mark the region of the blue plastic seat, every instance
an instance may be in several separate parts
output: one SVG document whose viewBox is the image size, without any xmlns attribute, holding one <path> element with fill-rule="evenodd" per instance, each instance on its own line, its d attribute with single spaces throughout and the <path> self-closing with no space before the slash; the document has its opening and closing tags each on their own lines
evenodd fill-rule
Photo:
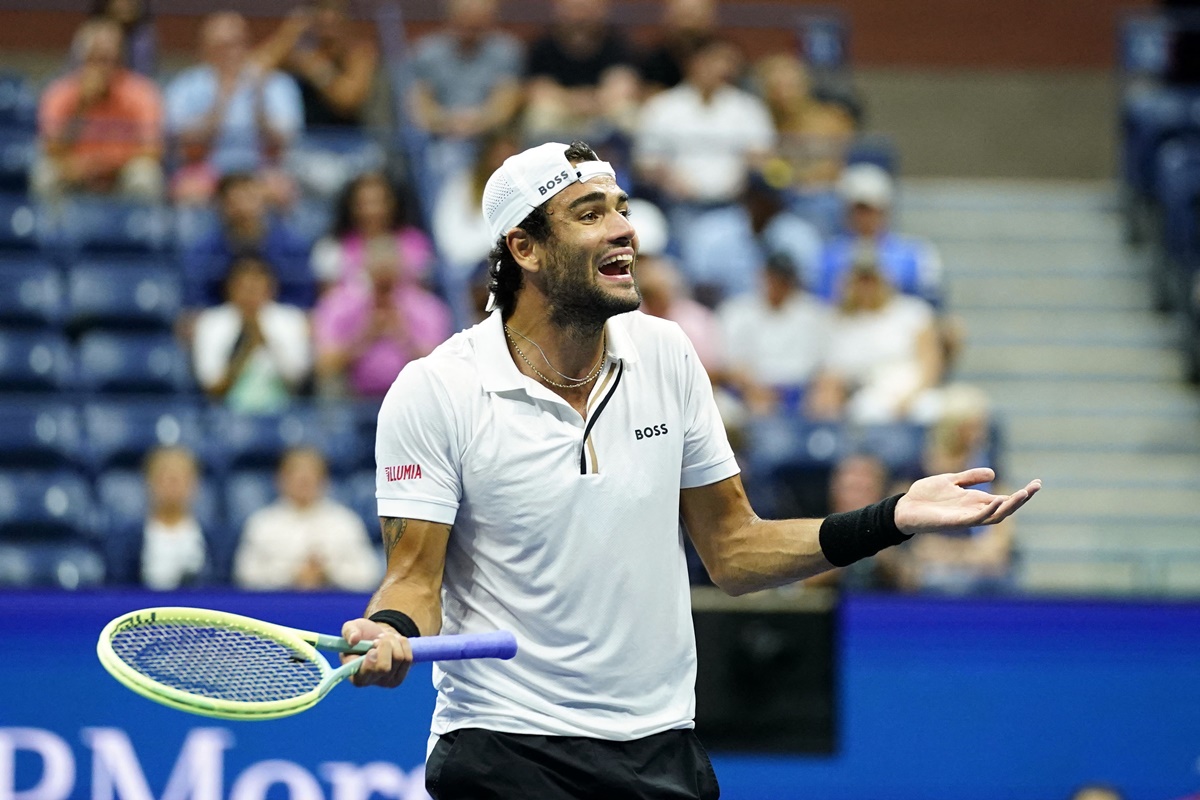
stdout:
<svg viewBox="0 0 1200 800">
<path fill-rule="evenodd" d="M 887 467 L 891 474 L 915 475 L 920 473 L 926 433 L 926 427 L 913 423 L 898 422 L 894 423 L 865 426 L 853 433 L 854 450 L 872 454 L 879 458 Z"/>
<path fill-rule="evenodd" d="M 0 539 L 14 541 L 35 541 L 93 536 L 96 531 L 89 485 L 79 473 L 68 471 L 43 471 L 20 470 L 0 472 Z"/>
<path fill-rule="evenodd" d="M 69 590 L 98 587 L 104 582 L 105 566 L 94 542 L 79 540 L 75 541 L 30 542 L 13 542 L 0 544 L 0 586 L 8 588 L 55 588 Z"/>
<path fill-rule="evenodd" d="M 182 284 L 178 273 L 169 267 L 157 266 L 130 266 L 100 263 L 84 263 L 70 269 L 68 273 L 68 325 L 72 330 L 79 331 L 94 327 L 169 331 L 179 313 L 182 303 Z"/>
<path fill-rule="evenodd" d="M 23 194 L 0 194 L 0 251 L 30 251 L 39 248 L 42 235 L 42 215 L 34 205 L 27 200 Z"/>
<path fill-rule="evenodd" d="M 137 334 L 92 331 L 80 338 L 78 349 L 80 386 L 94 392 L 183 393 L 191 391 L 194 385 L 190 374 L 188 360 L 175 339 L 170 334 Z"/>
<path fill-rule="evenodd" d="M 280 414 L 264 415 L 240 414 L 225 408 L 211 409 L 208 427 L 213 448 L 212 459 L 226 470 L 274 470 L 285 452 L 294 447 L 310 445 L 325 455 L 331 474 L 343 474 L 354 466 L 358 448 L 352 415 L 346 409 L 300 406 Z"/>
<path fill-rule="evenodd" d="M 230 473 L 226 478 L 224 488 L 224 496 L 228 526 L 239 538 L 247 520 L 255 511 L 272 504 L 278 497 L 274 472 L 265 470 L 241 470 Z"/>
<path fill-rule="evenodd" d="M 28 187 L 29 174 L 37 151 L 36 134 L 25 128 L 0 125 L 0 191 L 25 192 Z"/>
<path fill-rule="evenodd" d="M 83 428 L 86 434 L 88 460 L 92 469 L 97 472 L 120 467 L 140 467 L 147 453 L 155 447 L 177 445 L 187 447 L 202 461 L 206 445 L 202 413 L 197 405 L 184 398 L 142 399 L 114 399 L 86 403 L 83 409 Z"/>
<path fill-rule="evenodd" d="M 83 254 L 108 253 L 135 254 L 163 254 L 171 249 L 174 222 L 171 210 L 162 206 L 133 203 L 113 198 L 78 197 L 70 198 L 54 211 L 44 210 L 46 231 L 45 238 L 49 246 L 68 258 Z"/>
<path fill-rule="evenodd" d="M 64 307 L 64 287 L 61 273 L 49 263 L 37 257 L 27 259 L 0 261 L 0 307 L 0 325 L 11 326 L 56 327 L 62 322 Z"/>
<path fill-rule="evenodd" d="M 0 124 L 27 129 L 32 132 L 36 127 L 37 94 L 30 80 L 23 74 L 12 71 L 0 72 Z"/>
<path fill-rule="evenodd" d="M 74 386 L 74 367 L 70 349 L 64 335 L 51 331 L 6 330 L 0 330 L 0 385 L 7 391 L 64 391 Z"/>
<path fill-rule="evenodd" d="M 848 451 L 849 441 L 842 425 L 835 423 L 816 423 L 792 416 L 777 415 L 752 419 L 746 427 L 746 439 L 747 459 L 756 472 L 766 472 L 783 467 L 829 467 Z"/>
<path fill-rule="evenodd" d="M 0 457 L 0 468 L 44 468 L 77 466 L 83 457 L 84 441 L 77 411 L 73 406 L 62 403 L 49 403 L 39 399 L 19 399 L 0 395 Z"/>
</svg>

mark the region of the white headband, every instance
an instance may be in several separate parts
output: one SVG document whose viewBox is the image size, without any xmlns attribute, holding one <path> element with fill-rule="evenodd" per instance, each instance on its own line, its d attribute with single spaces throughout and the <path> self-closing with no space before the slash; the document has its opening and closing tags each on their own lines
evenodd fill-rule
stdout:
<svg viewBox="0 0 1200 800">
<path fill-rule="evenodd" d="M 574 167 L 564 154 L 569 145 L 551 142 L 524 151 L 507 159 L 489 178 L 483 194 L 482 207 L 493 241 L 499 238 L 518 225 L 534 209 L 574 182 L 585 182 L 597 176 L 605 175 L 615 177 L 615 172 L 607 161 L 583 161 Z"/>
</svg>

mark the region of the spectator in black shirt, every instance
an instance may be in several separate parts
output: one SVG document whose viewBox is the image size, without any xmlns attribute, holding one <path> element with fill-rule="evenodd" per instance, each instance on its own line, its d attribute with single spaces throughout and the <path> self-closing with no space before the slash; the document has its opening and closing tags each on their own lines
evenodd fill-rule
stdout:
<svg viewBox="0 0 1200 800">
<path fill-rule="evenodd" d="M 608 24 L 608 3 L 604 0 L 553 0 L 554 20 L 548 32 L 536 41 L 530 49 L 527 70 L 525 130 L 530 139 L 591 137 L 602 139 L 615 130 L 630 130 L 635 122 L 640 84 L 624 35 Z"/>
<path fill-rule="evenodd" d="M 639 67 L 645 91 L 653 93 L 674 87 L 682 81 L 687 61 L 699 46 L 717 33 L 717 8 L 715 0 L 669 0 L 664 9 L 662 24 L 662 35 L 657 45 L 646 54 Z"/>
</svg>

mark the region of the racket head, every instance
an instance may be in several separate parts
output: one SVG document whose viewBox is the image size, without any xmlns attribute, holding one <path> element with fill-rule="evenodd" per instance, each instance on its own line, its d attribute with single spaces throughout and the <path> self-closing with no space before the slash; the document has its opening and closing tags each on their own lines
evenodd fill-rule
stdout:
<svg viewBox="0 0 1200 800">
<path fill-rule="evenodd" d="M 97 656 L 107 671 L 129 689 L 153 701 L 183 711 L 221 719 L 262 720 L 289 716 L 311 707 L 346 673 L 345 666 L 336 673 L 299 631 L 227 612 L 183 607 L 158 607 L 129 612 L 107 623 L 97 642 Z"/>
</svg>

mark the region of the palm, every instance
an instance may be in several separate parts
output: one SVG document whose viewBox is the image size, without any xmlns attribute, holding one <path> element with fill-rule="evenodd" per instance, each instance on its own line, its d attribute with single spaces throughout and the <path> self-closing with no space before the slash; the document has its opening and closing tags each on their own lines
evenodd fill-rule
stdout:
<svg viewBox="0 0 1200 800">
<path fill-rule="evenodd" d="M 965 487 L 994 480 L 993 470 L 980 468 L 960 473 L 931 476 L 915 482 L 897 505 L 895 513 L 896 524 L 906 534 L 922 533 L 996 523 L 1008 517 L 1032 497 L 1041 487 L 1040 480 L 1031 481 L 1026 487 L 1010 495 L 995 495 Z"/>
</svg>

